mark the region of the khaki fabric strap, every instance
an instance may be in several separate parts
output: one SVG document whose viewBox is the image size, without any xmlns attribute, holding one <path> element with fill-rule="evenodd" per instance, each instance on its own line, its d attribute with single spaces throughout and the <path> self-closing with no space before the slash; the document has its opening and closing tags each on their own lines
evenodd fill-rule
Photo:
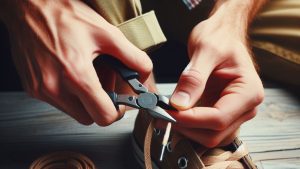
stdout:
<svg viewBox="0 0 300 169">
<path fill-rule="evenodd" d="M 104 18 L 105 18 L 105 20 L 114 25 L 118 25 L 126 21 L 142 14 L 142 9 L 141 5 L 140 0 L 81 0 L 84 2 L 92 8 Z"/>
<path fill-rule="evenodd" d="M 142 50 L 147 51 L 148 51 L 165 42 L 166 42 L 166 38 L 164 35 L 156 18 L 154 11 L 150 11 L 150 12 L 144 14 L 137 17 L 131 19 L 116 26 L 123 32 L 123 33 L 131 43 L 132 43 Z"/>
<path fill-rule="evenodd" d="M 110 23 L 116 26 L 121 30 L 128 40 L 140 49 L 146 51 L 148 51 L 155 48 L 162 43 L 166 42 L 166 38 L 159 24 L 154 11 L 152 11 L 142 14 L 141 4 L 139 0 L 82 0 L 91 7 L 103 17 Z"/>
</svg>

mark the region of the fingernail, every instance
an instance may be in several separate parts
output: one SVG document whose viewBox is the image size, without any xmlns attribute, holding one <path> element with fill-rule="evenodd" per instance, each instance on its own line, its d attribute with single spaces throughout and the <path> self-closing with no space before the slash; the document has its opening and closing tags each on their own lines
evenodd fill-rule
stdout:
<svg viewBox="0 0 300 169">
<path fill-rule="evenodd" d="M 172 97 L 171 99 L 172 105 L 173 103 L 176 107 L 183 108 L 188 107 L 190 100 L 190 95 L 188 93 L 181 91 L 176 92 Z"/>
</svg>

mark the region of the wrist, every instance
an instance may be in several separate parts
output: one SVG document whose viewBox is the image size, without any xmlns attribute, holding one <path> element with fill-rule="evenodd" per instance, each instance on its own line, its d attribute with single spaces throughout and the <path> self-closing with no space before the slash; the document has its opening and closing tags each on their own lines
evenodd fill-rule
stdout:
<svg viewBox="0 0 300 169">
<path fill-rule="evenodd" d="M 217 25 L 218 29 L 222 29 L 226 30 L 231 34 L 242 41 L 242 42 L 246 43 L 247 39 L 247 32 L 249 20 L 249 15 L 251 3 L 250 0 L 242 0 L 244 1 L 236 0 L 219 0 L 215 5 L 215 6 L 208 19 L 208 21 L 212 23 L 213 24 Z"/>
</svg>

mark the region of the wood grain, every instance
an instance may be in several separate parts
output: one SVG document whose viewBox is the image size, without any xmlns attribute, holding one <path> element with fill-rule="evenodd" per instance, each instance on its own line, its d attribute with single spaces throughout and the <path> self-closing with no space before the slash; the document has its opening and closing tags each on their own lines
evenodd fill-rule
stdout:
<svg viewBox="0 0 300 169">
<path fill-rule="evenodd" d="M 132 155 L 130 139 L 135 117 L 138 112 L 132 111 L 127 112 L 123 119 L 107 127 L 100 127 L 96 125 L 86 126 L 80 125 L 68 116 L 49 105 L 29 97 L 24 93 L 10 93 L 0 93 L 0 168 L 17 169 L 27 168 L 34 159 L 43 154 L 59 150 L 69 150 L 83 153 L 92 159 L 99 169 L 111 169 L 138 168 Z M 266 97 L 265 101 L 259 108 L 259 112 L 256 118 L 244 124 L 241 130 L 241 138 L 248 146 L 253 158 L 257 163 L 260 168 L 268 169 L 275 168 L 300 168 L 299 160 L 300 158 L 300 104 L 296 97 L 289 93 L 279 88 L 270 88 L 265 89 Z M 175 84 L 164 84 L 158 86 L 162 94 L 170 95 L 175 87 Z"/>
</svg>

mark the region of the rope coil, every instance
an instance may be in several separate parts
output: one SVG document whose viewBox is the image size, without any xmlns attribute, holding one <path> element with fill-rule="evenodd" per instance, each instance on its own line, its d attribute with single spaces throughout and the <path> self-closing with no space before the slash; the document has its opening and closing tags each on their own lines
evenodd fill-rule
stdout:
<svg viewBox="0 0 300 169">
<path fill-rule="evenodd" d="M 60 152 L 56 152 L 45 155 L 37 159 L 33 162 L 29 168 L 30 169 L 95 169 L 95 166 L 93 162 L 87 157 L 86 156 L 79 153 L 73 152 L 64 151 Z"/>
</svg>

